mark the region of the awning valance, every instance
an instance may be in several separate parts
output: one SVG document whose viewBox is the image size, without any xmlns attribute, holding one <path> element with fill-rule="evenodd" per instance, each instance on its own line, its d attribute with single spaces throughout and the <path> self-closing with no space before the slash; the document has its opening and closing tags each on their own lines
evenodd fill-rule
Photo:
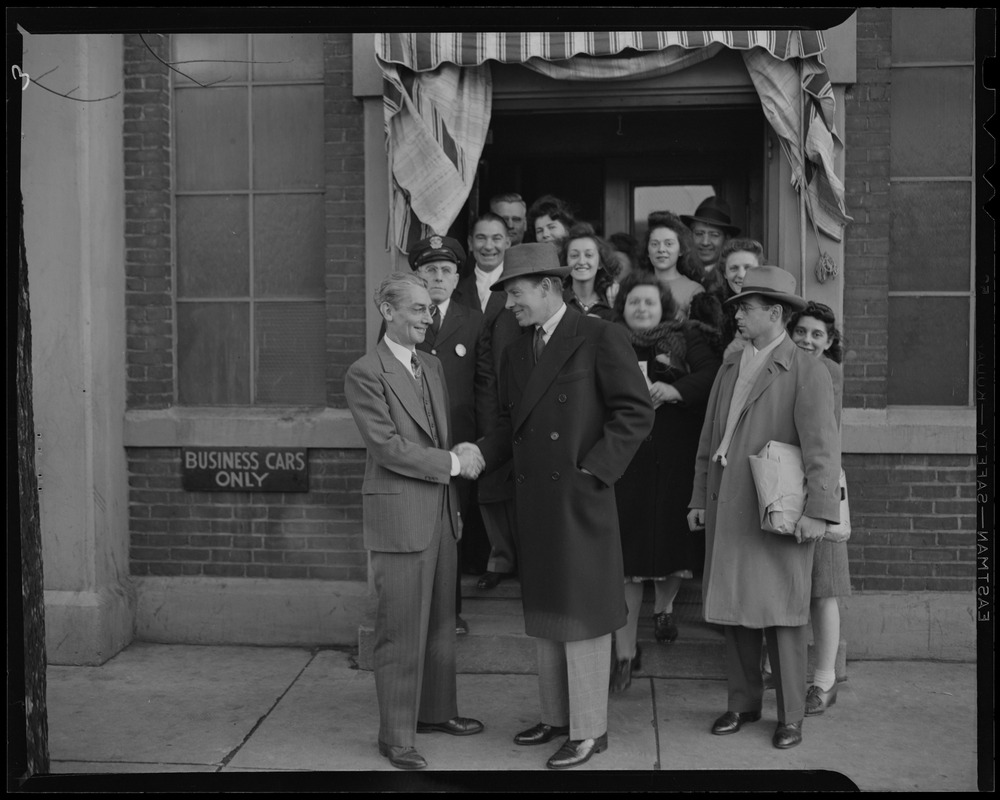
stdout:
<svg viewBox="0 0 1000 800">
<path fill-rule="evenodd" d="M 779 60 L 815 57 L 823 51 L 825 45 L 821 31 L 752 30 L 748 31 L 636 31 L 614 32 L 518 32 L 404 33 L 382 34 L 377 39 L 377 54 L 382 61 L 400 65 L 417 72 L 433 71 L 445 63 L 463 66 L 479 66 L 489 61 L 517 64 L 536 58 L 548 61 L 561 61 L 580 55 L 600 57 L 615 56 L 630 50 L 640 53 L 661 51 L 671 47 L 694 49 L 719 44 L 729 49 L 744 50 L 760 47 Z"/>
<path fill-rule="evenodd" d="M 825 45 L 821 31 L 667 31 L 522 33 L 383 33 L 375 36 L 376 58 L 383 72 L 386 136 L 390 168 L 390 235 L 394 244 L 405 252 L 410 242 L 432 233 L 445 235 L 469 196 L 489 127 L 492 99 L 489 62 L 518 63 L 559 80 L 617 80 L 653 77 L 686 68 L 726 48 L 741 50 L 766 116 L 778 135 L 791 164 L 796 188 L 806 187 L 806 206 L 817 227 L 839 241 L 847 220 L 842 185 L 833 170 L 835 150 L 841 146 L 834 128 L 834 95 L 820 55 Z"/>
</svg>

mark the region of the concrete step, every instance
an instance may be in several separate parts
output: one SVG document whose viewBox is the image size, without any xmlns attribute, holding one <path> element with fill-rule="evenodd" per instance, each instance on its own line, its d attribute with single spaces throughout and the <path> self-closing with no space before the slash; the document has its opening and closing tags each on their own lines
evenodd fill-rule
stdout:
<svg viewBox="0 0 1000 800">
<path fill-rule="evenodd" d="M 469 634 L 456 638 L 456 669 L 461 674 L 537 674 L 536 642 L 525 634 L 519 581 L 515 578 L 507 579 L 491 590 L 478 590 L 478 576 L 462 575 L 462 616 L 469 625 Z M 660 643 L 655 640 L 653 617 L 653 587 L 647 584 L 638 627 L 638 641 L 642 651 L 642 668 L 636 675 L 660 678 L 725 679 L 723 627 L 708 624 L 703 621 L 701 598 L 701 580 L 695 579 L 684 582 L 674 603 L 674 618 L 680 632 L 674 643 Z M 374 629 L 370 623 L 359 627 L 358 650 L 358 668 L 370 671 L 373 667 Z M 842 639 L 839 647 L 836 668 L 839 681 L 847 678 L 846 642 Z M 809 671 L 811 675 L 814 649 L 809 647 Z"/>
</svg>

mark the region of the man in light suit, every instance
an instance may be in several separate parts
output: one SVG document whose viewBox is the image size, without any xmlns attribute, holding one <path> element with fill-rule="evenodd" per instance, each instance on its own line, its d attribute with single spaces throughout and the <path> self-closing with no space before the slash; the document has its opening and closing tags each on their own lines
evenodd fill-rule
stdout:
<svg viewBox="0 0 1000 800">
<path fill-rule="evenodd" d="M 482 722 L 457 716 L 455 661 L 455 586 L 457 566 L 456 544 L 461 534 L 461 521 L 451 484 L 452 477 L 477 478 L 483 461 L 468 451 L 451 453 L 448 397 L 441 365 L 436 357 L 415 350 L 432 322 L 431 301 L 424 279 L 414 273 L 394 273 L 381 283 L 374 300 L 386 324 L 386 335 L 374 349 L 349 367 L 345 380 L 345 397 L 367 449 L 365 478 L 362 486 L 365 547 L 370 550 L 371 568 L 378 598 L 375 627 L 374 668 L 380 718 L 378 749 L 398 769 L 422 769 L 428 764 L 415 748 L 415 733 L 442 732 L 458 736 L 482 732 Z"/>
<path fill-rule="evenodd" d="M 504 257 L 511 244 L 504 218 L 488 211 L 478 218 L 469 237 L 469 247 L 475 261 L 475 269 L 461 280 L 453 296 L 460 302 L 483 313 L 475 381 L 475 400 L 479 436 L 485 435 L 493 430 L 499 417 L 499 386 L 497 376 L 503 350 L 523 332 L 513 315 L 505 306 L 503 294 L 491 292 L 491 288 L 504 274 Z M 508 464 L 481 477 L 478 483 L 478 497 L 479 509 L 490 544 L 490 554 L 486 573 L 481 576 L 477 585 L 480 590 L 491 590 L 517 570 L 517 556 L 514 541 L 515 525 L 511 468 Z"/>
<path fill-rule="evenodd" d="M 706 529 L 706 552 L 703 586 L 705 621 L 725 626 L 728 710 L 712 724 L 713 735 L 738 733 L 743 724 L 760 720 L 764 687 L 760 666 L 762 639 L 766 639 L 777 696 L 778 722 L 771 741 L 776 748 L 787 749 L 801 743 L 806 696 L 807 641 L 814 542 L 823 536 L 827 521 L 839 522 L 840 441 L 834 411 L 834 393 L 829 371 L 818 360 L 796 346 L 786 334 L 785 326 L 793 310 L 805 308 L 806 302 L 795 294 L 796 282 L 791 274 L 774 266 L 749 267 L 739 294 L 725 301 L 736 305 L 736 323 L 748 347 L 726 357 L 713 385 L 701 434 L 688 521 L 692 530 Z M 749 460 L 771 440 L 800 447 L 806 479 L 806 505 L 792 537 L 761 530 L 758 499 Z"/>
<path fill-rule="evenodd" d="M 563 301 L 562 279 L 570 269 L 560 266 L 556 248 L 547 242 L 515 246 L 507 252 L 504 275 L 492 290 L 506 293 L 506 305 L 520 325 L 534 333 L 516 338 L 503 352 L 500 370 L 500 415 L 496 430 L 478 443 L 487 465 L 503 464 L 513 456 L 517 545 L 526 633 L 536 638 L 542 721 L 513 737 L 518 745 L 541 745 L 560 735 L 569 737 L 546 764 L 551 769 L 576 767 L 607 748 L 607 713 L 612 634 L 626 619 L 622 555 L 614 487 L 652 427 L 654 414 L 648 390 L 623 327 L 570 310 Z"/>
</svg>

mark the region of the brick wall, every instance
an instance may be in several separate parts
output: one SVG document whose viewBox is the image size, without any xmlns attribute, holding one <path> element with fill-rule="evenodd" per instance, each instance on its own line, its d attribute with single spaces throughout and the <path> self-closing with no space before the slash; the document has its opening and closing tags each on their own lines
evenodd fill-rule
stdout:
<svg viewBox="0 0 1000 800">
<path fill-rule="evenodd" d="M 128 453 L 130 514 L 130 569 L 132 575 L 319 579 L 363 581 L 367 580 L 367 558 L 363 543 L 360 489 L 364 471 L 364 451 L 352 450 L 309 450 L 309 493 L 186 492 L 181 486 L 181 456 L 178 448 L 131 448 Z"/>
<path fill-rule="evenodd" d="M 310 492 L 299 494 L 187 492 L 181 488 L 179 448 L 129 448 L 130 566 L 132 575 L 292 578 L 366 581 L 367 561 L 362 538 L 360 488 L 364 467 L 364 450 L 310 450 Z M 127 305 L 127 400 L 129 409 L 163 409 L 174 405 L 174 327 L 172 274 L 170 92 L 169 68 L 169 35 L 124 36 L 124 115 Z M 351 34 L 327 34 L 324 43 L 325 76 L 324 87 L 327 344 L 327 404 L 343 408 L 343 377 L 348 365 L 364 353 L 364 131 L 362 102 L 353 98 Z"/>
<path fill-rule="evenodd" d="M 324 100 L 326 192 L 325 204 L 327 271 L 327 404 L 332 407 L 344 407 L 343 382 L 347 367 L 365 353 L 365 311 L 368 301 L 365 295 L 364 138 L 363 103 L 352 95 L 352 34 L 327 34 L 324 52 L 325 66 L 325 87 Z"/>
<path fill-rule="evenodd" d="M 158 34 L 127 34 L 123 37 L 124 55 L 124 138 L 126 313 L 127 403 L 130 408 L 154 409 L 172 406 L 174 396 L 173 363 L 173 322 L 171 248 L 169 69 L 156 58 L 169 59 L 169 36 Z"/>
<path fill-rule="evenodd" d="M 890 139 L 891 8 L 858 8 L 857 29 L 857 83 L 847 88 L 845 108 L 845 183 L 847 208 L 854 221 L 848 225 L 845 236 L 844 297 L 844 327 L 847 346 L 844 374 L 844 406 L 854 408 L 885 408 L 887 392 L 888 302 L 890 211 L 889 201 Z"/>
<path fill-rule="evenodd" d="M 855 590 L 884 591 L 973 591 L 976 563 L 976 490 L 974 456 L 844 454 L 844 468 L 848 476 L 852 524 L 852 534 L 848 544 L 852 585 Z"/>
</svg>

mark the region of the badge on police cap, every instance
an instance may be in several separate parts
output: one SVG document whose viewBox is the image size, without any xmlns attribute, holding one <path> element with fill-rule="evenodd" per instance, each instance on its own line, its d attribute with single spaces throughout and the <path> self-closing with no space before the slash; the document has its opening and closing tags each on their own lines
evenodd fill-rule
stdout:
<svg viewBox="0 0 1000 800">
<path fill-rule="evenodd" d="M 436 235 L 429 238 L 429 242 L 430 248 L 435 249 L 441 249 L 443 246 L 443 241 L 441 237 Z"/>
</svg>

